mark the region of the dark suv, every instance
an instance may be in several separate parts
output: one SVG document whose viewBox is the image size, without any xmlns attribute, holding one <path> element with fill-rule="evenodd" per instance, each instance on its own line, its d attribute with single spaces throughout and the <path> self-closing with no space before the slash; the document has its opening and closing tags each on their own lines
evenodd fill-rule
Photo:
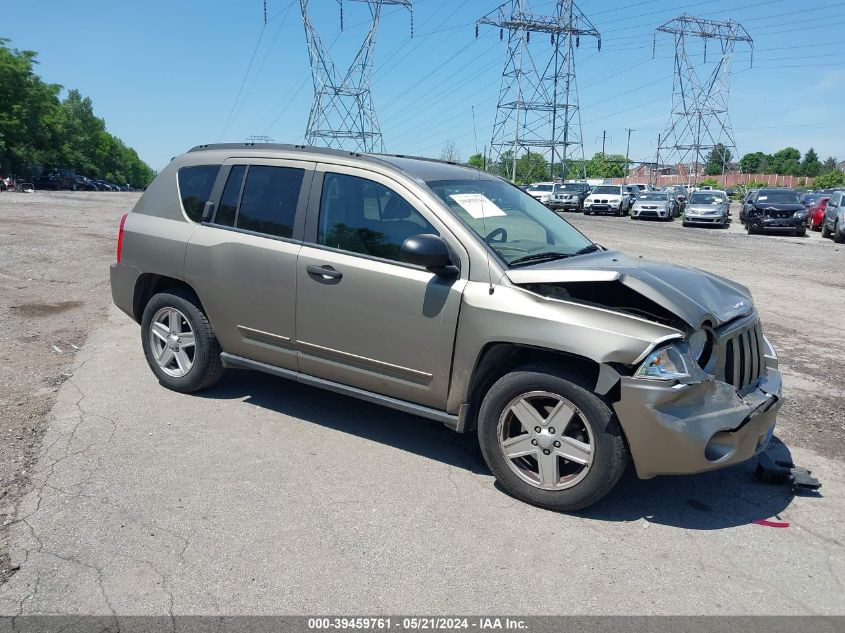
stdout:
<svg viewBox="0 0 845 633">
<path fill-rule="evenodd" d="M 806 236 L 807 222 L 807 209 L 801 202 L 796 192 L 791 189 L 761 189 L 748 198 L 743 206 L 742 213 L 744 217 L 746 229 L 749 234 L 771 231 L 780 232 L 790 232 L 797 236 Z"/>
<path fill-rule="evenodd" d="M 257 370 L 432 419 L 461 432 L 475 432 L 488 467 L 506 490 L 524 501 L 559 510 L 576 510 L 597 501 L 616 484 L 630 457 L 640 477 L 707 471 L 741 462 L 765 449 L 783 399 L 776 355 L 766 338 L 747 288 L 699 270 L 632 257 L 596 244 L 536 199 L 496 176 L 463 166 L 401 156 L 371 155 L 297 146 L 231 144 L 199 147 L 169 162 L 122 221 L 110 283 L 115 304 L 141 325 L 141 345 L 149 366 L 162 385 L 178 392 L 193 392 L 213 385 L 227 367 Z M 621 186 L 610 186 L 619 205 Z"/>
<path fill-rule="evenodd" d="M 588 183 L 582 182 L 572 183 L 556 184 L 552 195 L 547 205 L 550 208 L 554 210 L 573 211 L 583 211 L 583 202 L 591 191 L 591 187 Z"/>
</svg>

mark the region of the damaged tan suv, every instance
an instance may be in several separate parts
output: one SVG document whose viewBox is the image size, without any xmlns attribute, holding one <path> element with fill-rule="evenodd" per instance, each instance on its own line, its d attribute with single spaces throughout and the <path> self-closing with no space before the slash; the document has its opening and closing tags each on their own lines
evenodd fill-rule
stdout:
<svg viewBox="0 0 845 633">
<path fill-rule="evenodd" d="M 212 386 L 227 367 L 254 369 L 439 421 L 460 432 L 476 431 L 486 463 L 499 482 L 516 497 L 542 507 L 571 511 L 596 503 L 614 486 L 631 458 L 640 478 L 705 471 L 741 462 L 762 451 L 771 436 L 782 400 L 776 354 L 764 335 L 748 290 L 739 284 L 695 269 L 647 261 L 599 246 L 528 194 L 493 175 L 443 162 L 397 156 L 359 154 L 298 146 L 233 144 L 200 146 L 171 161 L 120 224 L 117 261 L 110 269 L 114 303 L 140 324 L 144 354 L 156 378 L 167 388 L 187 393 Z"/>
</svg>

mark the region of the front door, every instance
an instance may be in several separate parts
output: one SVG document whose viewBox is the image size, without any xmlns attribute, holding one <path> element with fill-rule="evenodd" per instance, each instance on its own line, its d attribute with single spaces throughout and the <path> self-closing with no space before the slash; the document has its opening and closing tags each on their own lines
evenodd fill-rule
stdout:
<svg viewBox="0 0 845 633">
<path fill-rule="evenodd" d="M 442 277 L 399 260 L 399 247 L 406 238 L 423 233 L 442 235 L 455 253 L 456 265 L 465 254 L 438 219 L 398 182 L 373 172 L 340 166 L 317 166 L 304 243 L 297 263 L 297 342 L 300 372 L 435 408 L 445 408 L 454 338 L 466 270 L 456 277 Z"/>
</svg>

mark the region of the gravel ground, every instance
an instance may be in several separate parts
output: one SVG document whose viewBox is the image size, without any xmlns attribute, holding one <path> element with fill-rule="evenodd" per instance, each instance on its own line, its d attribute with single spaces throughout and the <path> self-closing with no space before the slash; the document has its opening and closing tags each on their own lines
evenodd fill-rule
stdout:
<svg viewBox="0 0 845 633">
<path fill-rule="evenodd" d="M 58 388 L 67 379 L 72 360 L 89 333 L 105 323 L 110 299 L 107 268 L 114 255 L 116 228 L 120 215 L 131 208 L 139 194 L 97 193 L 0 193 L 0 219 L 4 227 L 0 239 L 0 378 L 0 585 L 11 573 L 4 530 L 29 482 L 27 475 L 39 450 L 45 422 Z M 626 218 L 594 217 L 566 214 L 573 224 L 599 243 L 645 257 L 696 266 L 738 280 L 751 288 L 767 334 L 780 351 L 787 401 L 782 411 L 777 434 L 788 445 L 808 448 L 839 461 L 845 456 L 845 420 L 842 413 L 845 396 L 845 376 L 841 370 L 845 342 L 831 334 L 830 324 L 843 323 L 845 304 L 842 277 L 845 250 L 814 233 L 804 238 L 747 235 L 738 223 L 727 230 L 682 228 L 680 223 L 635 222 Z"/>
<path fill-rule="evenodd" d="M 0 584 L 9 573 L 5 528 L 28 481 L 27 475 L 38 452 L 45 419 L 59 386 L 69 377 L 68 370 L 78 349 L 84 344 L 88 333 L 104 319 L 110 299 L 108 284 L 108 265 L 114 256 L 116 232 L 120 215 L 130 209 L 140 194 L 108 193 L 53 193 L 41 192 L 30 194 L 3 192 L 0 196 L 0 254 L 0 338 Z"/>
</svg>

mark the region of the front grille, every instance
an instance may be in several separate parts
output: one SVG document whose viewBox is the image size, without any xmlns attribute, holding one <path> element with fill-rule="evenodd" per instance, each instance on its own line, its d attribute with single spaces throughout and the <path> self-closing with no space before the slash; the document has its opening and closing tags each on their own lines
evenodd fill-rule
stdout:
<svg viewBox="0 0 845 633">
<path fill-rule="evenodd" d="M 769 218 L 782 219 L 787 219 L 793 217 L 794 212 L 790 211 L 769 211 L 765 213 Z"/>
<path fill-rule="evenodd" d="M 764 346 L 762 329 L 758 320 L 747 327 L 731 334 L 729 338 L 722 341 L 722 353 L 724 381 L 735 386 L 741 390 L 750 385 L 757 382 L 765 372 Z"/>
<path fill-rule="evenodd" d="M 646 217 L 657 218 L 658 216 L 658 212 L 656 211 L 641 210 L 639 213 L 640 218 L 641 217 Z"/>
</svg>

